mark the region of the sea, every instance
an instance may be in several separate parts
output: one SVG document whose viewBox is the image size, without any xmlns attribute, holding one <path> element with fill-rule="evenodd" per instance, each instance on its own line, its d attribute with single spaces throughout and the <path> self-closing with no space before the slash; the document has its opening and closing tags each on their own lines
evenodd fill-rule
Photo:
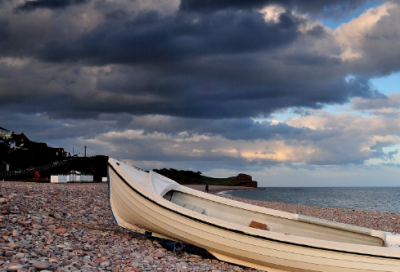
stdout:
<svg viewBox="0 0 400 272">
<path fill-rule="evenodd" d="M 260 190 L 249 190 L 225 191 L 220 193 L 225 195 L 247 199 L 263 201 L 278 202 L 290 204 L 301 205 L 325 207 L 341 208 L 361 210 L 371 210 L 375 211 L 400 213 L 400 187 L 267 187 Z"/>
</svg>

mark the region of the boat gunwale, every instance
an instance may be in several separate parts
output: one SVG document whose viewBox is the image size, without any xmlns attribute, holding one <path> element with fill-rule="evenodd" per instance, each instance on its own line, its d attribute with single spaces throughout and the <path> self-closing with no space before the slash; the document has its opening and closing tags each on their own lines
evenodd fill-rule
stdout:
<svg viewBox="0 0 400 272">
<path fill-rule="evenodd" d="M 139 191 L 126 181 L 116 169 L 108 161 L 108 165 L 121 180 L 130 188 L 142 197 L 156 205 L 176 214 L 178 214 L 191 220 L 197 221 L 217 228 L 247 236 L 256 238 L 260 238 L 264 240 L 286 244 L 295 246 L 328 251 L 342 253 L 365 256 L 377 258 L 383 258 L 387 259 L 400 260 L 400 257 L 381 255 L 369 253 L 358 252 L 331 248 L 305 244 L 303 243 L 298 243 L 290 241 L 253 234 L 237 229 L 233 229 L 200 219 L 173 209 L 161 204 L 155 200 L 145 195 Z M 171 203 L 179 207 L 181 207 L 157 195 L 157 199 L 164 200 L 169 203 Z M 125 228 L 119 224 L 114 215 L 111 206 L 111 211 L 113 215 L 114 220 L 120 227 Z M 325 241 L 329 243 L 346 244 L 346 243 L 330 241 Z M 299 237 L 301 238 L 313 240 L 319 240 L 315 239 L 304 237 Z M 364 246 L 378 248 L 373 246 L 363 245 L 355 245 L 358 246 Z M 111 204 L 111 199 L 110 190 L 109 191 L 109 199 Z M 108 186 L 110 186 L 110 178 L 108 178 Z M 383 249 L 391 249 L 388 247 L 380 247 Z M 206 199 L 212 201 L 214 200 Z"/>
</svg>

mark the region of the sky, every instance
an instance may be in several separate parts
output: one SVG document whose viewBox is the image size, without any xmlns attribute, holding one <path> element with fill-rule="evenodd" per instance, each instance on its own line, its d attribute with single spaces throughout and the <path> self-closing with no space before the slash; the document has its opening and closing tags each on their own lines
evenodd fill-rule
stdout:
<svg viewBox="0 0 400 272">
<path fill-rule="evenodd" d="M 400 186 L 400 1 L 336 0 L 327 1 L 311 0 L 225 0 L 221 1 L 197 0 L 0 0 L 0 126 L 16 133 L 24 132 L 31 140 L 72 151 L 75 146 L 81 153 L 86 145 L 89 156 L 100 154 L 123 160 L 144 169 L 165 168 L 200 171 L 205 175 L 223 177 L 248 173 L 263 186 Z"/>
</svg>

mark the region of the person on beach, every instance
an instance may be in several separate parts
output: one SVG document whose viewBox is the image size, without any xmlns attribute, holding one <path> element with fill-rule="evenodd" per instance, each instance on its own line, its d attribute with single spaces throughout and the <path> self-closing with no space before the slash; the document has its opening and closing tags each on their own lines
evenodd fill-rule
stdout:
<svg viewBox="0 0 400 272">
<path fill-rule="evenodd" d="M 209 191 L 209 187 L 207 183 L 205 187 L 205 192 L 208 193 Z"/>
</svg>

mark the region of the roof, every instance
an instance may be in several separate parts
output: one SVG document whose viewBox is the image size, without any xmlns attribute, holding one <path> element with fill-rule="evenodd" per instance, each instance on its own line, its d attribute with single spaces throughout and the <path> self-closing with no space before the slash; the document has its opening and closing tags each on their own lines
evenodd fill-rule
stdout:
<svg viewBox="0 0 400 272">
<path fill-rule="evenodd" d="M 0 130 L 3 130 L 10 131 L 2 127 L 0 127 Z"/>
</svg>

